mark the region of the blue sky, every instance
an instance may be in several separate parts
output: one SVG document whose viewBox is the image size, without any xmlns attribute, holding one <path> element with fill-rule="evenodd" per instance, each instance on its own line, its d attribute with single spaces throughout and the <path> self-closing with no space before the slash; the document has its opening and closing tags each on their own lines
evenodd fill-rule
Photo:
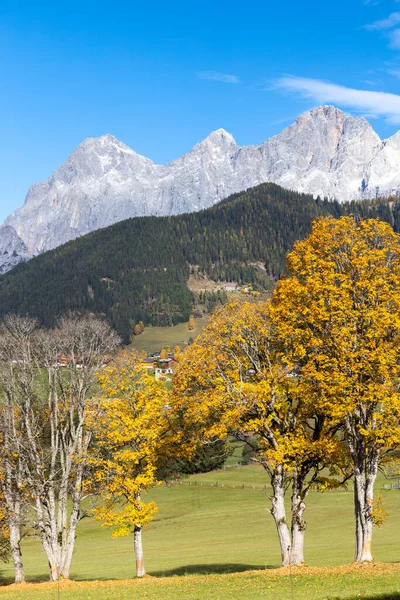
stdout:
<svg viewBox="0 0 400 600">
<path fill-rule="evenodd" d="M 85 0 L 54 1 L 0 0 L 0 104 L 1 126 L 0 163 L 0 222 L 23 202 L 29 185 L 47 178 L 84 138 L 110 133 L 156 162 L 165 163 L 187 151 L 211 131 L 221 127 L 231 132 L 239 144 L 259 143 L 291 123 L 300 113 L 318 104 L 334 104 L 353 114 L 367 115 L 377 132 L 384 138 L 400 129 L 400 3 L 393 0 L 282 1 L 254 0 L 238 3 L 222 0 L 152 2 Z"/>
</svg>

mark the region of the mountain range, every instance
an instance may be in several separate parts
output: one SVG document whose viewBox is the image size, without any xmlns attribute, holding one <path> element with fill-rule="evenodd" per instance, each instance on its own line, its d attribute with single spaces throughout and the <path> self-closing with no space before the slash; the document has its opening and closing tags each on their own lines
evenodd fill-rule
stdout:
<svg viewBox="0 0 400 600">
<path fill-rule="evenodd" d="M 349 116 L 333 106 L 320 106 L 301 115 L 293 124 L 260 145 L 239 146 L 231 135 L 221 128 L 215 131 L 186 154 L 165 166 L 155 164 L 110 135 L 85 139 L 47 180 L 33 185 L 29 190 L 24 204 L 7 218 L 0 230 L 0 273 L 5 272 L 32 256 L 53 248 L 89 232 L 132 217 L 149 215 L 164 216 L 198 211 L 212 206 L 228 196 L 264 182 L 274 182 L 288 189 L 343 201 L 398 195 L 400 191 L 400 132 L 385 140 L 381 139 L 365 118 Z"/>
</svg>

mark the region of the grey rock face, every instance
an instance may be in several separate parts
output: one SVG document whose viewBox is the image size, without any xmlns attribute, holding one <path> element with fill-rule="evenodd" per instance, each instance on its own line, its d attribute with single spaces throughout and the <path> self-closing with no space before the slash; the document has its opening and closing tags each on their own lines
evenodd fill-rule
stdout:
<svg viewBox="0 0 400 600">
<path fill-rule="evenodd" d="M 110 135 L 87 139 L 77 147 L 67 160 L 47 181 L 33 185 L 28 192 L 24 205 L 6 219 L 6 225 L 13 227 L 19 237 L 26 245 L 30 256 L 50 249 L 78 236 L 130 217 L 144 215 L 168 215 L 196 211 L 211 206 L 230 194 L 267 181 L 298 191 L 345 200 L 375 197 L 379 195 L 398 194 L 400 190 L 400 132 L 383 142 L 364 118 L 350 116 L 331 106 L 321 106 L 303 114 L 292 125 L 259 146 L 238 146 L 232 136 L 222 129 L 213 132 L 188 153 L 165 166 L 159 165 L 140 155 Z M 10 268 L 3 264 L 0 257 L 0 269 Z M 4 229 L 0 236 L 0 244 L 3 244 Z"/>
<path fill-rule="evenodd" d="M 30 256 L 26 245 L 18 235 L 13 227 L 5 225 L 0 227 L 0 274 L 3 274 L 15 267 L 18 264 L 27 260 Z"/>
</svg>

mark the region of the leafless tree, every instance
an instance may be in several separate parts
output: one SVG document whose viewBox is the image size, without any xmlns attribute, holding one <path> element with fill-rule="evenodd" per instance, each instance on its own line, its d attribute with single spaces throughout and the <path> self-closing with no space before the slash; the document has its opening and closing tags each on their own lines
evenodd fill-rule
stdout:
<svg viewBox="0 0 400 600">
<path fill-rule="evenodd" d="M 69 576 L 77 526 L 81 517 L 81 503 L 87 493 L 88 455 L 92 435 L 85 421 L 85 411 L 88 399 L 93 392 L 96 380 L 95 373 L 103 364 L 104 358 L 117 347 L 119 340 L 117 336 L 105 322 L 92 316 L 72 315 L 60 320 L 57 328 L 51 331 L 38 329 L 32 320 L 19 317 L 7 317 L 4 322 L 5 337 L 9 340 L 8 360 L 3 360 L 3 387 L 14 411 L 18 412 L 20 420 L 18 439 L 24 481 L 31 495 L 36 518 L 36 528 L 48 560 L 51 580 Z"/>
<path fill-rule="evenodd" d="M 24 581 L 24 572 L 21 549 L 22 528 L 24 519 L 26 505 L 29 495 L 24 476 L 23 447 L 23 424 L 21 408 L 25 397 L 32 394 L 34 375 L 31 340 L 33 334 L 36 328 L 36 321 L 28 318 L 6 317 L 1 325 L 0 331 L 0 484 L 2 499 L 6 515 L 6 520 L 9 532 L 9 545 L 15 573 L 15 582 L 20 583 Z"/>
</svg>

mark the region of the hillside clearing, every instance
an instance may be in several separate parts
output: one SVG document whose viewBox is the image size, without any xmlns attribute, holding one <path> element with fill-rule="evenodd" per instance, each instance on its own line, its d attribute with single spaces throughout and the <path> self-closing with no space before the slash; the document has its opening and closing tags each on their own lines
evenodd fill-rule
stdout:
<svg viewBox="0 0 400 600">
<path fill-rule="evenodd" d="M 129 347 L 140 352 L 143 351 L 150 353 L 161 350 L 164 346 L 169 345 L 172 349 L 178 345 L 183 349 L 188 343 L 190 338 L 195 339 L 207 323 L 207 318 L 195 319 L 195 326 L 193 330 L 189 330 L 187 322 L 178 324 L 171 327 L 146 327 L 141 335 L 134 336 L 131 346 Z"/>
</svg>

